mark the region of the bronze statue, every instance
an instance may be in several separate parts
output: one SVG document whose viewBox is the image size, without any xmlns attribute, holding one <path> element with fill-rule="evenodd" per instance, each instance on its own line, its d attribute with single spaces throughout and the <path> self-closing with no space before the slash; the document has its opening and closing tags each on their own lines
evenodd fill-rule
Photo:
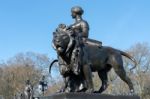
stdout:
<svg viewBox="0 0 150 99">
<path fill-rule="evenodd" d="M 72 53 L 73 54 L 71 59 L 72 59 L 73 62 L 74 60 L 74 64 L 72 64 L 74 68 L 74 70 L 73 68 L 74 73 L 78 75 L 80 71 L 80 65 L 82 64 L 81 60 L 83 52 L 82 51 L 83 44 L 82 44 L 83 42 L 86 43 L 93 45 L 95 45 L 99 47 L 101 47 L 101 42 L 95 40 L 89 39 L 88 40 L 89 32 L 89 24 L 87 23 L 88 22 L 82 19 L 82 15 L 84 12 L 82 8 L 78 6 L 74 6 L 76 7 L 72 7 L 71 12 L 72 14 L 71 15 L 74 20 L 75 18 L 75 23 L 66 28 L 67 29 L 71 29 L 72 33 L 69 34 L 71 35 L 70 38 L 71 38 L 67 48 L 66 53 L 68 53 L 72 47 L 74 40 L 76 40 L 76 44 L 77 43 L 75 48 Z M 63 27 L 65 27 L 64 24 Z"/>
<path fill-rule="evenodd" d="M 81 16 L 83 13 L 83 11 L 81 7 L 74 7 L 76 8 L 72 8 L 72 15 L 76 20 L 75 24 L 72 25 L 68 27 L 67 26 L 63 24 L 59 25 L 59 26 L 53 34 L 53 39 L 52 44 L 56 51 L 58 56 L 58 60 L 54 60 L 50 66 L 50 70 L 53 63 L 58 61 L 61 75 L 63 76 L 65 84 L 60 92 L 64 92 L 67 88 L 71 88 L 69 89 L 69 93 L 71 90 L 75 92 L 79 91 L 94 92 L 93 84 L 92 79 L 92 72 L 98 72 L 98 74 L 102 82 L 101 88 L 100 88 L 98 92 L 100 93 L 104 91 L 107 88 L 108 84 L 107 74 L 110 69 L 113 68 L 118 76 L 124 81 L 128 84 L 129 87 L 131 92 L 135 92 L 134 91 L 133 85 L 129 77 L 127 76 L 125 71 L 123 65 L 122 55 L 125 56 L 130 59 L 134 62 L 136 67 L 136 63 L 135 59 L 128 54 L 122 51 L 115 49 L 111 47 L 103 46 L 101 46 L 101 42 L 94 40 L 88 38 L 89 25 L 86 21 L 82 20 Z M 83 88 L 78 88 L 82 86 L 83 84 Z M 75 86 L 74 88 L 72 87 Z"/>
</svg>

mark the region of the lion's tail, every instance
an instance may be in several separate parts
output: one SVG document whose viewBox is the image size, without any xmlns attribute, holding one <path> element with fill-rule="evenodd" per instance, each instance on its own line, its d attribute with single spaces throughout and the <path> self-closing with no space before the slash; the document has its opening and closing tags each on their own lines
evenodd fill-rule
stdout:
<svg viewBox="0 0 150 99">
<path fill-rule="evenodd" d="M 134 66 L 130 69 L 130 71 L 136 67 L 137 65 L 137 63 L 134 57 L 133 57 L 127 53 L 119 50 L 119 51 L 121 54 L 122 55 L 128 58 L 134 62 Z"/>
<path fill-rule="evenodd" d="M 51 75 L 51 69 L 54 63 L 59 61 L 57 60 L 59 59 L 56 59 L 52 61 L 49 67 L 49 72 Z"/>
</svg>

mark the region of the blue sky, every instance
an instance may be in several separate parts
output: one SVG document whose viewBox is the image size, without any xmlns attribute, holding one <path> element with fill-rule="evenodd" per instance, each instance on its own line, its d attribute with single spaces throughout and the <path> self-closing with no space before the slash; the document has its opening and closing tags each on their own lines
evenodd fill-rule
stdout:
<svg viewBox="0 0 150 99">
<path fill-rule="evenodd" d="M 85 11 L 83 18 L 89 22 L 90 28 L 90 38 L 96 39 L 102 41 L 103 45 L 110 46 L 123 50 L 127 49 L 132 45 L 138 42 L 147 42 L 150 44 L 150 0 L 0 0 L 0 60 L 6 60 L 18 53 L 31 51 L 34 52 L 47 54 L 51 58 L 56 58 L 56 54 L 51 45 L 52 33 L 55 29 L 59 23 L 64 23 L 68 25 L 73 23 L 75 21 L 71 17 L 70 9 L 74 6 L 78 5 L 82 7 Z"/>
</svg>

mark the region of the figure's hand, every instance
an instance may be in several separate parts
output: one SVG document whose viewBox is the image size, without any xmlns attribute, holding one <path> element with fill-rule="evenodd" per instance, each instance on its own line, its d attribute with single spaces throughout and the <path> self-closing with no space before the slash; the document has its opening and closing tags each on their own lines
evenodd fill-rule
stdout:
<svg viewBox="0 0 150 99">
<path fill-rule="evenodd" d="M 74 29 L 74 25 L 70 25 L 69 27 L 68 25 L 68 29 Z"/>
<path fill-rule="evenodd" d="M 66 29 L 69 30 L 71 29 L 71 26 L 67 26 Z"/>
</svg>

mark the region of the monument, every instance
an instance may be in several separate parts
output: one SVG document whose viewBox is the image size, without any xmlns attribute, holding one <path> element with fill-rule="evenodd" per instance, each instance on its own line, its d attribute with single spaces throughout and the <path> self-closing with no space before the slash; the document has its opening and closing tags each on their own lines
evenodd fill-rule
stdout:
<svg viewBox="0 0 150 99">
<path fill-rule="evenodd" d="M 57 53 L 58 59 L 54 60 L 51 64 L 49 70 L 50 72 L 53 65 L 53 63 L 58 62 L 59 66 L 60 72 L 64 80 L 64 86 L 59 90 L 59 94 L 52 95 L 48 97 L 44 97 L 41 99 L 80 99 L 84 98 L 89 99 L 100 99 L 98 98 L 105 99 L 139 99 L 139 97 L 133 96 L 118 96 L 104 95 L 100 95 L 100 92 L 101 93 L 107 89 L 108 85 L 108 79 L 107 74 L 110 70 L 112 68 L 114 69 L 116 73 L 128 86 L 130 90 L 130 94 L 134 94 L 134 88 L 132 83 L 130 79 L 126 74 L 123 64 L 122 56 L 126 56 L 125 57 L 130 59 L 135 65 L 136 67 L 136 60 L 131 56 L 127 53 L 117 49 L 110 47 L 106 46 L 102 46 L 102 42 L 88 38 L 89 32 L 89 26 L 88 22 L 83 19 L 82 16 L 84 12 L 84 11 L 81 7 L 77 6 L 76 6 L 71 9 L 71 13 L 72 17 L 76 21 L 72 25 L 68 26 L 64 24 L 60 24 L 53 33 L 53 37 L 52 44 Z M 97 72 L 100 79 L 101 79 L 102 83 L 102 84 L 98 91 L 94 90 L 92 78 L 92 72 Z"/>
</svg>

